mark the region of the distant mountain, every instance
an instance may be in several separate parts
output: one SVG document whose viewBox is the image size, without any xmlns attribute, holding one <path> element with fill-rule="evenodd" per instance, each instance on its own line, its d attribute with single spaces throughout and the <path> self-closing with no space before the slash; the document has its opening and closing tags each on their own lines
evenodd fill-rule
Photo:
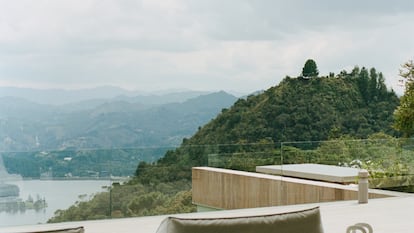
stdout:
<svg viewBox="0 0 414 233">
<path fill-rule="evenodd" d="M 75 90 L 53 89 L 39 89 L 10 87 L 0 87 L 0 97 L 14 97 L 26 99 L 38 104 L 59 105 L 69 104 L 71 106 L 77 105 L 78 102 L 85 102 L 89 104 L 93 104 L 95 106 L 116 98 L 116 100 L 123 100 L 129 102 L 139 102 L 146 105 L 161 104 L 177 102 L 182 102 L 190 98 L 209 93 L 202 91 L 193 91 L 189 90 L 181 91 L 165 91 L 145 93 L 138 91 L 130 91 L 116 87 L 108 86 L 101 87 Z"/>
<path fill-rule="evenodd" d="M 189 137 L 200 127 L 216 116 L 222 109 L 231 106 L 238 98 L 224 92 L 212 93 L 195 97 L 182 102 L 160 104 L 168 99 L 171 101 L 181 99 L 196 94 L 194 92 L 185 94 L 172 94 L 152 99 L 152 104 L 124 100 L 138 97 L 122 98 L 118 97 L 105 100 L 94 99 L 60 106 L 48 105 L 35 103 L 21 98 L 9 97 L 0 97 L 0 151 L 54 150 L 68 148 L 113 148 L 159 146 L 165 146 L 178 145 L 185 137 Z"/>
<path fill-rule="evenodd" d="M 7 96 L 23 98 L 31 101 L 36 103 L 54 105 L 59 105 L 77 102 L 92 99 L 109 99 L 121 95 L 134 94 L 122 89 L 114 87 L 102 87 L 96 88 L 75 90 L 53 89 L 35 89 L 29 88 L 7 87 L 0 87 L 0 97 L 7 97 Z"/>
<path fill-rule="evenodd" d="M 16 97 L 0 97 L 0 119 L 9 118 L 18 118 L 29 119 L 34 120 L 39 118 L 42 119 L 47 116 L 51 115 L 57 111 L 58 111 L 58 108 L 49 105 L 41 104 L 36 103 L 22 98 Z"/>
</svg>

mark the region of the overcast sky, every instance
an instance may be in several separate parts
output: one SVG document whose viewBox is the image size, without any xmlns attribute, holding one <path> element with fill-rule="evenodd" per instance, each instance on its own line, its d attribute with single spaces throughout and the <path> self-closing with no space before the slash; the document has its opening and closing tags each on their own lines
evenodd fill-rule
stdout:
<svg viewBox="0 0 414 233">
<path fill-rule="evenodd" d="M 384 73 L 388 85 L 398 89 L 396 82 L 400 65 L 406 61 L 414 58 L 414 1 L 387 1 L 375 0 L 369 1 L 293 0 L 73 0 L 0 0 L 0 86 L 13 86 L 43 88 L 87 88 L 105 85 L 112 85 L 134 90 L 190 89 L 201 90 L 222 90 L 245 93 L 268 88 L 277 84 L 287 75 L 294 76 L 299 75 L 306 60 L 310 57 L 316 61 L 321 75 L 326 75 L 330 72 L 338 73 L 344 69 L 350 71 L 355 65 L 375 68 Z"/>
</svg>

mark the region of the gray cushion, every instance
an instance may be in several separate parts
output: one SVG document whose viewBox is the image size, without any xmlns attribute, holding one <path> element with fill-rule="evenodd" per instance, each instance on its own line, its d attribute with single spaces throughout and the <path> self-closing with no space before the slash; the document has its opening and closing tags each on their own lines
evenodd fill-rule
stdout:
<svg viewBox="0 0 414 233">
<path fill-rule="evenodd" d="M 320 214 L 319 207 L 315 208 L 292 212 L 266 215 L 238 217 L 218 218 L 185 218 L 169 217 L 163 220 L 156 233 L 323 233 Z"/>
<path fill-rule="evenodd" d="M 69 228 L 61 229 L 49 230 L 41 231 L 27 232 L 30 233 L 83 233 L 85 232 L 83 227 L 78 227 L 74 228 Z"/>
</svg>

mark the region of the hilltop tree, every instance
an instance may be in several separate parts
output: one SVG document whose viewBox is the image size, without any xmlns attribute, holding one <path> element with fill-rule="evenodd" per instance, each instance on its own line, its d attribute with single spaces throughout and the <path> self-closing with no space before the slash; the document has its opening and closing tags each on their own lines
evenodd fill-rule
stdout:
<svg viewBox="0 0 414 233">
<path fill-rule="evenodd" d="M 404 136 L 409 137 L 414 135 L 414 64 L 412 60 L 402 65 L 402 69 L 400 71 L 400 76 L 406 80 L 405 89 L 405 94 L 401 97 L 400 101 L 400 105 L 394 113 L 394 118 L 395 120 L 394 127 L 401 132 Z"/>
<path fill-rule="evenodd" d="M 313 77 L 318 76 L 319 72 L 315 61 L 311 59 L 308 59 L 305 64 L 302 70 L 302 76 L 307 77 Z"/>
</svg>

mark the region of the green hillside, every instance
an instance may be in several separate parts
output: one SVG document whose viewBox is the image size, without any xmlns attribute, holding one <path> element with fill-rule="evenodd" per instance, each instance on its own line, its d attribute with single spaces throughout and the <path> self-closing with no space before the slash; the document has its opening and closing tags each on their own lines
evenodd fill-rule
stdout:
<svg viewBox="0 0 414 233">
<path fill-rule="evenodd" d="M 364 68 L 360 70 L 356 68 L 351 74 L 343 73 L 335 77 L 320 77 L 307 79 L 286 77 L 278 86 L 272 87 L 261 94 L 238 100 L 230 109 L 223 110 L 220 115 L 206 125 L 184 144 L 217 144 L 240 143 L 254 143 L 266 139 L 274 142 L 289 141 L 312 141 L 325 140 L 343 135 L 349 135 L 355 138 L 365 138 L 373 133 L 381 131 L 391 135 L 397 134 L 392 128 L 392 114 L 399 102 L 398 98 L 393 91 L 388 91 L 384 83 L 382 76 L 373 69 L 369 72 Z"/>
<path fill-rule="evenodd" d="M 241 154 L 250 151 L 249 156 L 255 153 L 265 159 L 264 163 L 271 163 L 267 155 L 282 142 L 305 141 L 320 141 L 347 136 L 356 139 L 368 138 L 372 134 L 381 132 L 395 137 L 397 132 L 392 129 L 393 113 L 399 103 L 399 99 L 393 91 L 389 91 L 385 86 L 383 76 L 373 68 L 369 71 L 364 68 L 360 69 L 356 66 L 351 73 L 341 72 L 338 76 L 304 78 L 300 77 L 294 78 L 286 77 L 279 85 L 272 87 L 260 94 L 250 96 L 244 99 L 239 99 L 230 109 L 225 109 L 214 119 L 198 130 L 193 137 L 183 140 L 182 146 L 173 151 L 169 151 L 155 164 L 140 163 L 137 170 L 137 179 L 141 182 L 147 183 L 154 182 L 168 182 L 182 179 L 191 180 L 191 167 L 208 165 L 210 157 L 215 154 L 219 156 Z M 255 143 L 270 145 L 265 151 L 259 151 L 250 145 Z M 231 168 L 246 167 L 243 165 L 231 164 Z"/>
</svg>

